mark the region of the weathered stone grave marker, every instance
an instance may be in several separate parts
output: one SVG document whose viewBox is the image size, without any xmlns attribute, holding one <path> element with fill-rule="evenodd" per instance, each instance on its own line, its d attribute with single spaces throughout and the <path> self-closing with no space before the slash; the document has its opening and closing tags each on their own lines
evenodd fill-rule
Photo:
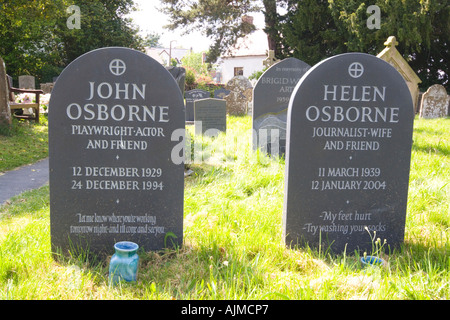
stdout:
<svg viewBox="0 0 450 320">
<path fill-rule="evenodd" d="M 403 241 L 405 224 L 414 113 L 412 98 L 404 79 L 391 65 L 376 57 L 367 54 L 349 53 L 329 58 L 314 66 L 301 79 L 293 92 L 288 111 L 285 193 L 283 216 L 283 231 L 286 245 L 308 244 L 316 248 L 320 243 L 325 251 L 330 245 L 332 251 L 338 253 L 360 249 L 371 253 L 373 236 L 387 242 L 386 246 L 395 247 Z"/>
<path fill-rule="evenodd" d="M 183 100 L 177 83 L 168 71 L 156 61 L 144 54 L 131 49 L 114 47 L 95 50 L 81 56 L 68 65 L 59 77 L 52 92 L 49 110 L 50 201 L 52 249 L 68 250 L 82 248 L 94 253 L 111 252 L 116 241 L 134 241 L 145 250 L 159 250 L 166 246 L 181 245 L 183 237 L 183 208 L 184 168 L 182 155 L 173 154 L 173 150 L 183 149 L 185 118 Z"/>
<path fill-rule="evenodd" d="M 448 107 L 450 98 L 444 86 L 440 85 L 432 85 L 422 96 L 420 112 L 420 118 L 435 118 L 444 117 L 448 115 Z"/>
<path fill-rule="evenodd" d="M 299 80 L 311 66 L 296 58 L 287 58 L 271 66 L 259 79 L 255 86 L 253 93 L 253 150 L 260 149 L 275 156 L 282 155 L 285 153 L 286 139 L 286 131 L 287 111 L 290 97 L 294 88 Z"/>
<path fill-rule="evenodd" d="M 5 65 L 1 56 L 0 59 L 0 125 L 10 125 L 12 120 L 11 112 L 9 104 L 9 100 L 8 95 L 10 94 L 8 88 L 8 83 Z"/>
<path fill-rule="evenodd" d="M 252 99 L 252 92 L 253 88 L 250 82 L 246 77 L 242 76 L 234 76 L 227 84 L 225 88 L 231 92 L 224 98 L 227 102 L 227 113 L 231 115 L 244 115 L 248 113 L 249 109 L 249 103 Z"/>
<path fill-rule="evenodd" d="M 217 88 L 214 92 L 214 98 L 221 99 L 225 99 L 225 98 L 230 92 L 229 90 L 222 88 L 218 89 Z"/>
<path fill-rule="evenodd" d="M 202 99 L 209 98 L 211 94 L 207 91 L 199 89 L 193 89 L 185 92 L 186 110 L 186 121 L 194 121 L 194 101 Z"/>
<path fill-rule="evenodd" d="M 226 101 L 222 99 L 206 98 L 207 99 L 196 100 L 194 103 L 194 115 L 195 135 L 217 136 L 221 132 L 226 132 Z"/>
<path fill-rule="evenodd" d="M 18 77 L 19 84 L 19 88 L 28 89 L 35 89 L 35 77 L 30 75 L 22 75 Z"/>
</svg>

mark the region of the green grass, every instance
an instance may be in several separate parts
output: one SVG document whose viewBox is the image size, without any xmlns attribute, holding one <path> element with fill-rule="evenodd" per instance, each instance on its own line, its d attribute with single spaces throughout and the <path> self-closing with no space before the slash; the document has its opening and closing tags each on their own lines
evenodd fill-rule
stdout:
<svg viewBox="0 0 450 320">
<path fill-rule="evenodd" d="M 138 281 L 112 288 L 108 287 L 108 261 L 103 263 L 80 257 L 54 259 L 50 251 L 48 187 L 25 193 L 13 199 L 10 204 L 0 207 L 0 299 L 240 299 L 369 299 L 373 300 L 450 299 L 450 218 L 449 209 L 450 145 L 449 141 L 450 119 L 415 120 L 405 241 L 401 249 L 383 257 L 389 262 L 384 268 L 362 269 L 357 255 L 333 256 L 307 248 L 295 250 L 287 249 L 283 244 L 281 231 L 284 182 L 284 162 L 267 158 L 251 151 L 251 119 L 247 117 L 229 117 L 227 124 L 227 134 L 214 139 L 194 137 L 195 143 L 206 148 L 204 154 L 211 161 L 188 164 L 195 173 L 186 179 L 184 210 L 184 245 L 181 249 L 158 252 L 140 252 L 140 265 Z"/>
<path fill-rule="evenodd" d="M 0 173 L 9 170 L 19 167 L 23 165 L 30 164 L 47 157 L 48 155 L 48 129 L 46 117 L 42 116 L 40 124 L 36 124 L 25 121 L 18 121 L 14 119 L 11 128 L 0 127 Z"/>
</svg>

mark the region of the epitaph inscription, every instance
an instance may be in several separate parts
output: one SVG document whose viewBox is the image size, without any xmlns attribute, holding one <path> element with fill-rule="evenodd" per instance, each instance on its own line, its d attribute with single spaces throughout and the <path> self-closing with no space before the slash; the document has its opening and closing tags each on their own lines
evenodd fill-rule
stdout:
<svg viewBox="0 0 450 320">
<path fill-rule="evenodd" d="M 253 93 L 253 150 L 259 148 L 265 152 L 274 155 L 282 155 L 285 153 L 286 141 L 286 133 L 287 111 L 290 98 L 294 88 L 302 76 L 306 73 L 310 66 L 301 60 L 294 58 L 287 58 L 269 68 L 259 79 L 255 86 Z"/>
<path fill-rule="evenodd" d="M 404 79 L 392 66 L 380 59 L 367 54 L 349 53 L 327 59 L 310 69 L 300 81 L 293 92 L 288 111 L 285 194 L 283 217 L 283 231 L 287 246 L 307 243 L 312 246 L 322 245 L 325 250 L 330 247 L 333 252 L 352 252 L 356 250 L 372 251 L 372 237 L 380 238 L 387 246 L 394 247 L 403 242 L 406 211 L 414 114 L 412 99 Z"/>
<path fill-rule="evenodd" d="M 195 130 L 195 134 L 200 135 L 213 136 L 217 136 L 221 132 L 226 132 L 226 101 L 222 99 L 205 98 L 194 102 L 194 112 L 195 116 L 194 119 Z"/>
<path fill-rule="evenodd" d="M 184 108 L 182 96 L 176 82 L 169 72 L 157 62 L 146 55 L 134 50 L 125 48 L 103 48 L 84 54 L 71 63 L 58 78 L 52 93 L 49 111 L 50 199 L 52 250 L 60 248 L 64 251 L 80 247 L 94 253 L 111 252 L 115 241 L 133 241 L 146 250 L 158 250 L 173 244 L 181 244 L 183 237 L 183 209 L 184 165 L 178 161 L 172 161 L 172 151 L 184 138 Z"/>
</svg>

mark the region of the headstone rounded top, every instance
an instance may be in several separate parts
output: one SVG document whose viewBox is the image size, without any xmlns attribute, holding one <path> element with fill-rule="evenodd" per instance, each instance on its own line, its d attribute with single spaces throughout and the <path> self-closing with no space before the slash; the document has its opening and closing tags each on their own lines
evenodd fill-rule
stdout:
<svg viewBox="0 0 450 320">
<path fill-rule="evenodd" d="M 111 47 L 93 50 L 77 58 L 65 68 L 59 77 L 52 92 L 49 109 L 49 128 L 50 210 L 52 249 L 88 248 L 91 253 L 107 253 L 117 241 L 131 241 L 148 250 L 159 250 L 173 243 L 182 243 L 183 235 L 184 143 L 185 123 L 184 101 L 179 87 L 173 76 L 157 61 L 141 52 L 129 48 Z"/>
<path fill-rule="evenodd" d="M 427 91 L 422 95 L 422 98 L 420 112 L 420 118 L 433 118 L 444 117 L 448 115 L 448 109 L 450 98 L 446 91 L 445 87 L 439 84 L 436 84 L 429 87 Z"/>
<path fill-rule="evenodd" d="M 254 119 L 255 119 L 262 115 L 269 113 L 275 114 L 288 108 L 289 99 L 294 88 L 298 81 L 306 72 L 310 67 L 308 64 L 296 58 L 290 57 L 278 62 L 265 71 L 258 80 L 254 88 L 254 98 L 255 104 L 253 114 Z"/>
<path fill-rule="evenodd" d="M 391 65 L 385 61 L 373 55 L 362 53 L 344 53 L 324 60 L 312 67 L 300 80 L 294 90 L 291 98 L 288 112 L 293 112 L 296 110 L 291 107 L 297 99 L 301 99 L 302 103 L 310 105 L 317 103 L 315 95 L 307 94 L 310 90 L 322 90 L 326 84 L 331 89 L 337 86 L 336 95 L 327 95 L 328 101 L 335 101 L 348 104 L 349 102 L 375 105 L 379 105 L 382 97 L 382 93 L 374 88 L 395 87 L 399 90 L 389 92 L 389 98 L 391 102 L 402 106 L 409 105 L 411 110 L 402 108 L 412 119 L 413 113 L 412 99 L 407 85 L 404 79 L 398 71 Z M 364 91 L 359 95 L 353 88 L 357 88 Z"/>
<path fill-rule="evenodd" d="M 237 90 L 240 90 L 248 88 L 252 88 L 251 82 L 246 77 L 242 76 L 235 76 L 227 82 L 227 86 L 226 84 L 227 89 L 232 90 L 234 89 Z M 235 89 L 237 87 L 240 89 Z"/>
<path fill-rule="evenodd" d="M 153 95 L 156 91 L 166 87 L 170 87 L 170 90 L 161 90 L 167 92 L 163 94 L 158 93 L 158 96 L 162 96 L 169 99 L 178 99 L 182 101 L 181 91 L 173 90 L 172 83 L 176 82 L 169 72 L 159 63 L 149 56 L 139 51 L 133 49 L 120 47 L 107 47 L 93 50 L 82 55 L 75 59 L 65 68 L 56 81 L 50 103 L 56 99 L 61 93 L 68 101 L 67 93 L 73 97 L 81 95 L 77 88 L 85 85 L 85 81 L 101 78 L 103 83 L 136 83 L 136 77 L 141 77 L 140 82 L 144 82 L 148 84 L 148 94 Z M 121 93 L 114 92 L 115 87 L 110 91 L 113 92 L 109 99 L 113 100 L 124 97 Z M 100 90 L 102 97 L 107 97 L 109 93 L 109 87 L 105 85 Z M 66 88 L 66 90 L 59 90 L 60 86 Z M 131 101 L 133 96 L 127 96 Z M 154 78 L 155 74 L 159 75 Z M 179 108 L 183 108 L 182 104 Z M 49 111 L 51 115 L 51 107 Z"/>
<path fill-rule="evenodd" d="M 315 65 L 300 79 L 289 102 L 286 146 L 285 199 L 283 217 L 285 244 L 294 245 L 306 242 L 313 246 L 323 245 L 335 252 L 352 252 L 356 250 L 370 251 L 373 244 L 370 237 L 375 231 L 378 238 L 386 239 L 388 246 L 395 247 L 403 241 L 406 211 L 414 115 L 413 103 L 408 87 L 400 73 L 388 63 L 372 55 L 360 53 L 346 53 L 329 58 Z"/>
<path fill-rule="evenodd" d="M 298 82 L 310 67 L 308 64 L 296 58 L 291 57 L 278 62 L 265 71 L 258 80 L 253 91 L 253 100 L 252 125 L 254 130 L 253 135 L 253 149 L 260 148 L 273 155 L 281 155 L 285 153 L 286 137 L 286 125 L 287 111 L 292 92 Z"/>
<path fill-rule="evenodd" d="M 430 93 L 442 95 L 444 96 L 448 94 L 447 93 L 445 87 L 439 84 L 435 84 L 431 86 L 430 86 L 427 91 L 426 93 Z"/>
</svg>

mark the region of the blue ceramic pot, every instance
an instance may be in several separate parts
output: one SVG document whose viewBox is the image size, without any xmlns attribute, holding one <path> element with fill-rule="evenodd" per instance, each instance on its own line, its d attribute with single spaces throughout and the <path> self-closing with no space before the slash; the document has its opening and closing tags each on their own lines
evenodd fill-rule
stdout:
<svg viewBox="0 0 450 320">
<path fill-rule="evenodd" d="M 364 267 L 369 266 L 383 266 L 385 262 L 384 261 L 383 259 L 373 256 L 364 256 L 366 257 L 361 257 L 361 262 Z"/>
<path fill-rule="evenodd" d="M 137 277 L 137 273 L 139 258 L 137 251 L 139 247 L 136 243 L 131 242 L 127 241 L 123 241 L 115 244 L 114 246 L 115 250 L 115 254 L 112 256 L 109 267 L 109 280 L 111 284 L 115 284 L 122 280 L 129 282 L 136 281 Z"/>
</svg>

